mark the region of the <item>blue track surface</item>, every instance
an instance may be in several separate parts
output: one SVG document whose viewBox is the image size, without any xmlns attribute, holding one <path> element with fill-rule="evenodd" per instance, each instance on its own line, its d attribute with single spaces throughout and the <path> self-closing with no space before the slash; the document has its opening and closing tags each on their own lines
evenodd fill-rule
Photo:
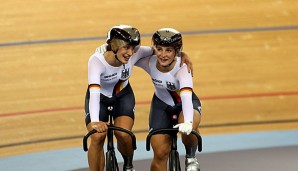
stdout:
<svg viewBox="0 0 298 171">
<path fill-rule="evenodd" d="M 289 130 L 287 131 L 281 131 L 259 132 L 250 133 L 228 134 L 202 136 L 203 140 L 203 150 L 202 154 L 209 154 L 223 152 L 245 150 L 264 149 L 268 148 L 277 147 L 298 146 L 298 130 Z M 11 171 L 35 171 L 39 170 L 48 171 L 58 171 L 73 170 L 88 167 L 87 158 L 87 153 L 83 151 L 81 147 L 77 148 L 74 148 L 42 152 L 16 156 L 13 157 L 1 158 L 0 163 L 0 169 L 6 168 Z M 137 143 L 137 149 L 135 152 L 135 161 L 147 159 L 152 159 L 152 151 L 146 151 L 145 144 L 144 140 Z M 178 150 L 181 155 L 185 155 L 184 148 L 179 139 L 178 141 Z M 121 158 L 118 152 L 117 154 L 119 162 L 122 162 Z"/>
</svg>

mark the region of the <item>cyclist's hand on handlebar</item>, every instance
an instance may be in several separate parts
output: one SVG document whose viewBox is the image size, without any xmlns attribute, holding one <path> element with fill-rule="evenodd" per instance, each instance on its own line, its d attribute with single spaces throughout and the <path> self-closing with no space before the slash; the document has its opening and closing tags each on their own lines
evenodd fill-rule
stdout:
<svg viewBox="0 0 298 171">
<path fill-rule="evenodd" d="M 92 128 L 96 130 L 98 132 L 103 133 L 101 132 L 106 132 L 108 128 L 107 123 L 105 122 L 100 121 L 98 122 L 92 122 L 91 125 L 92 123 Z"/>
<path fill-rule="evenodd" d="M 181 123 L 174 126 L 173 128 L 179 128 L 179 132 L 181 132 L 181 133 L 189 135 L 191 133 L 192 129 L 192 121 L 186 121 L 183 123 Z"/>
</svg>

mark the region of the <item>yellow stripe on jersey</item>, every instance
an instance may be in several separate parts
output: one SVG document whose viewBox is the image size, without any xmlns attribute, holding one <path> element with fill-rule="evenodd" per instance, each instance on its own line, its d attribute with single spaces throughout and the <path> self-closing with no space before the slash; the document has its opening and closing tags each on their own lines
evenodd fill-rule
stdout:
<svg viewBox="0 0 298 171">
<path fill-rule="evenodd" d="M 115 90 L 114 90 L 117 95 L 124 87 L 124 82 L 127 80 L 119 80 L 117 84 L 115 86 Z"/>
<path fill-rule="evenodd" d="M 124 87 L 124 83 L 123 81 L 120 85 L 120 92 Z"/>
</svg>

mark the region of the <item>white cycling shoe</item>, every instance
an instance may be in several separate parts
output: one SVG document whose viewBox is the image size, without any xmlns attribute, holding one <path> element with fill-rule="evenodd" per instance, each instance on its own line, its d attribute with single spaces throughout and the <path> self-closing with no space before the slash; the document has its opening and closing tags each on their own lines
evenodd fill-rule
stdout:
<svg viewBox="0 0 298 171">
<path fill-rule="evenodd" d="M 200 171 L 200 168 L 199 163 L 196 158 L 186 158 L 185 163 L 185 171 Z"/>
</svg>

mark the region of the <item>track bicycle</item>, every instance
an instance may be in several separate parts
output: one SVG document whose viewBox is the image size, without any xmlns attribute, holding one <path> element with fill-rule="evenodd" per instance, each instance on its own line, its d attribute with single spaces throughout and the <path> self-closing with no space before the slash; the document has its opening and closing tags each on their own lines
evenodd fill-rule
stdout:
<svg viewBox="0 0 298 171">
<path fill-rule="evenodd" d="M 106 171 L 119 171 L 118 163 L 117 160 L 115 152 L 114 143 L 114 130 L 124 132 L 131 136 L 132 142 L 132 146 L 135 151 L 136 149 L 136 138 L 134 134 L 131 131 L 124 128 L 118 127 L 113 125 L 113 106 L 109 106 L 108 108 L 109 114 L 109 122 L 107 134 L 107 143 L 106 162 Z M 88 145 L 87 143 L 88 137 L 97 132 L 94 128 L 93 130 L 92 130 L 84 136 L 83 141 L 83 147 L 84 151 L 88 152 Z"/>
</svg>

